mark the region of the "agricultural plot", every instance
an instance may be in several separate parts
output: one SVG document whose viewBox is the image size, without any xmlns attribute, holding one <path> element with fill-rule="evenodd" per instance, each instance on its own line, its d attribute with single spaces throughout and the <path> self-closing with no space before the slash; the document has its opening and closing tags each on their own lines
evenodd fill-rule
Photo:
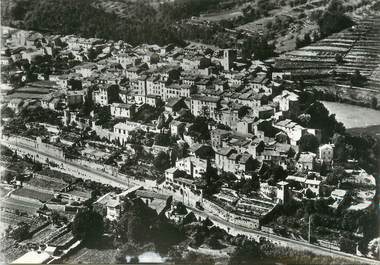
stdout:
<svg viewBox="0 0 380 265">
<path fill-rule="evenodd" d="M 325 76 L 334 70 L 337 74 L 352 74 L 357 71 L 367 78 L 367 82 L 361 86 L 370 91 L 380 91 L 380 13 L 371 15 L 359 22 L 356 26 L 352 27 L 306 47 L 283 54 L 276 61 L 275 66 L 282 71 L 289 72 L 294 76 L 315 77 Z M 342 58 L 343 62 L 339 64 L 336 58 L 339 54 Z"/>
<path fill-rule="evenodd" d="M 217 22 L 223 20 L 227 20 L 236 18 L 243 15 L 242 11 L 238 10 L 225 10 L 227 11 L 223 11 L 215 13 L 209 13 L 201 15 L 199 19 L 202 20 L 213 22 Z"/>
<path fill-rule="evenodd" d="M 22 216 L 12 213 L 2 211 L 1 213 L 0 220 L 2 224 L 11 225 L 17 224 L 19 222 L 24 222 L 29 223 L 27 222 L 31 221 L 31 217 L 26 216 Z"/>
<path fill-rule="evenodd" d="M 125 18 L 129 17 L 126 15 L 128 12 L 129 6 L 127 3 L 115 1 L 97 1 L 92 5 L 96 8 L 104 10 L 104 11 L 109 13 L 113 13 L 120 17 Z"/>
<path fill-rule="evenodd" d="M 51 179 L 53 178 L 48 179 L 44 179 L 42 178 L 43 176 L 39 177 L 35 177 L 28 181 L 26 184 L 33 187 L 40 188 L 47 190 L 53 191 L 54 190 L 60 190 L 67 186 L 67 184 L 59 179 Z"/>
<path fill-rule="evenodd" d="M 17 210 L 21 212 L 25 212 L 28 214 L 35 214 L 36 212 L 43 204 L 39 202 L 29 202 L 17 199 L 18 198 L 2 198 L 0 201 L 1 207 L 12 210 Z"/>
<path fill-rule="evenodd" d="M 17 258 L 28 252 L 28 250 L 25 246 L 19 245 L 14 245 L 14 246 L 7 248 L 0 252 L 0 259 L 3 263 L 4 264 L 9 264 Z"/>
<path fill-rule="evenodd" d="M 49 240 L 55 236 L 55 234 L 59 232 L 55 226 L 51 224 L 37 232 L 33 235 L 31 239 L 24 240 L 23 243 L 28 244 L 28 243 L 35 244 L 42 244 L 49 241 Z"/>
<path fill-rule="evenodd" d="M 296 48 L 296 40 L 297 36 L 302 36 L 306 33 L 310 33 L 318 30 L 318 25 L 314 22 L 310 21 L 308 17 L 312 12 L 323 7 L 324 5 L 323 1 L 319 0 L 310 0 L 305 4 L 294 7 L 290 7 L 289 5 L 281 6 L 281 8 L 271 10 L 267 16 L 251 22 L 236 27 L 236 29 L 245 31 L 251 33 L 265 34 L 269 33 L 272 34 L 276 44 L 276 52 L 281 53 L 293 50 Z"/>
<path fill-rule="evenodd" d="M 53 198 L 53 195 L 51 194 L 38 191 L 30 189 L 25 188 L 21 188 L 13 192 L 13 195 L 32 199 L 37 200 L 42 202 L 46 202 Z"/>
<path fill-rule="evenodd" d="M 121 18 L 130 18 L 135 13 L 134 11 L 135 5 L 139 3 L 140 0 L 97 0 L 91 5 L 96 8 L 103 10 L 108 13 L 114 14 Z M 151 0 L 143 2 L 149 4 L 151 7 L 156 8 L 160 5 L 166 3 L 172 3 L 176 1 L 174 0 Z"/>
<path fill-rule="evenodd" d="M 115 262 L 115 258 L 117 251 L 116 249 L 96 249 L 82 248 L 68 258 L 68 260 L 63 261 L 66 263 L 74 263 L 78 264 L 81 263 L 90 264 L 95 263 L 110 264 Z"/>
</svg>

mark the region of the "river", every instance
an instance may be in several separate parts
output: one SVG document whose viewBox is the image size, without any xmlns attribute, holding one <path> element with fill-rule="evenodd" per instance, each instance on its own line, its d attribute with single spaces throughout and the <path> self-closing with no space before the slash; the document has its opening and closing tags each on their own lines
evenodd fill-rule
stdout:
<svg viewBox="0 0 380 265">
<path fill-rule="evenodd" d="M 344 103 L 334 102 L 321 101 L 328 110 L 329 110 L 330 114 L 335 114 L 337 121 L 342 122 L 347 129 L 357 128 L 361 128 L 373 126 L 380 125 L 380 111 L 364 107 L 357 106 Z"/>
</svg>

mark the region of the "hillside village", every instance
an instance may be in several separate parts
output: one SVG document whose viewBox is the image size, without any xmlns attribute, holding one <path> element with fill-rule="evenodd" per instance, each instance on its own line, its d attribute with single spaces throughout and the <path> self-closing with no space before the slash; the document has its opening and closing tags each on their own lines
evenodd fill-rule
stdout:
<svg viewBox="0 0 380 265">
<path fill-rule="evenodd" d="M 218 48 L 200 43 L 189 43 L 185 48 L 170 44 L 165 46 L 142 44 L 134 47 L 125 42 L 75 36 L 54 35 L 2 27 L 1 63 L 2 67 L 2 150 L 1 221 L 2 251 L 8 262 L 24 263 L 32 259 L 40 263 L 66 262 L 82 245 L 82 238 L 74 232 L 76 216 L 89 207 L 101 216 L 108 234 L 123 242 L 123 236 L 114 232 L 128 211 L 139 205 L 139 198 L 147 205 L 149 214 L 166 217 L 172 223 L 188 222 L 192 218 L 211 221 L 234 237 L 243 229 L 261 237 L 275 241 L 281 238 L 316 246 L 329 250 L 370 258 L 378 256 L 376 233 L 371 230 L 376 224 L 375 204 L 376 182 L 370 167 L 369 152 L 359 152 L 374 147 L 370 139 L 350 136 L 318 100 L 313 98 L 288 76 L 289 69 L 275 67 L 270 61 L 244 60 L 240 50 Z M 194 236 L 190 249 L 218 249 L 223 253 L 224 247 L 211 247 Z M 227 249 L 234 244 L 225 242 L 225 238 L 217 238 Z M 287 60 L 285 56 L 275 62 L 280 65 Z"/>
</svg>

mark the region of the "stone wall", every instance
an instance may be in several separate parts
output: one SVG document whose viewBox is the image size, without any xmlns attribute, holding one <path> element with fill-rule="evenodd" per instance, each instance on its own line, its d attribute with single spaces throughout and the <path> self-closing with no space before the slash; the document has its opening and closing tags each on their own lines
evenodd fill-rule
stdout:
<svg viewBox="0 0 380 265">
<path fill-rule="evenodd" d="M 252 229 L 260 229 L 260 222 L 259 218 L 249 217 L 238 215 L 228 211 L 212 202 L 206 199 L 203 199 L 203 206 L 205 210 L 206 211 L 211 213 L 233 224 Z"/>
</svg>

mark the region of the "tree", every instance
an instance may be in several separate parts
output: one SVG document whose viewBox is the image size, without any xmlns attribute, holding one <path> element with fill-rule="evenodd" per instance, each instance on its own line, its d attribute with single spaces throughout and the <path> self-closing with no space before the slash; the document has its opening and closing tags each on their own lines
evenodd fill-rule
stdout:
<svg viewBox="0 0 380 265">
<path fill-rule="evenodd" d="M 316 153 L 318 149 L 319 145 L 319 141 L 317 137 L 315 135 L 311 134 L 306 134 L 302 136 L 299 141 L 300 151 L 303 152 L 311 152 Z"/>
<path fill-rule="evenodd" d="M 84 102 L 81 107 L 80 112 L 81 115 L 85 116 L 90 115 L 91 112 L 94 108 L 94 104 L 93 102 L 91 93 L 89 92 L 86 96 Z"/>
<path fill-rule="evenodd" d="M 153 162 L 153 164 L 158 170 L 163 171 L 170 167 L 170 158 L 168 154 L 162 151 L 160 151 L 154 159 Z"/>
<path fill-rule="evenodd" d="M 368 249 L 369 240 L 364 238 L 365 239 L 361 239 L 358 243 L 358 249 L 362 254 L 367 255 L 369 250 Z"/>
<path fill-rule="evenodd" d="M 254 241 L 244 240 L 244 242 L 239 246 L 236 249 L 232 254 L 230 258 L 229 263 L 231 265 L 239 265 L 248 264 L 246 265 L 254 264 L 264 257 L 264 253 L 260 250 L 260 245 L 256 242 Z"/>
<path fill-rule="evenodd" d="M 337 53 L 335 56 L 335 60 L 339 65 L 343 64 L 343 56 L 341 54 Z"/>
<path fill-rule="evenodd" d="M 178 202 L 175 204 L 174 213 L 176 214 L 183 215 L 187 214 L 187 210 L 185 206 L 182 202 Z"/>
<path fill-rule="evenodd" d="M 107 124 L 112 118 L 109 106 L 96 106 L 94 111 L 95 113 L 96 125 L 103 125 L 103 126 Z"/>
<path fill-rule="evenodd" d="M 308 127 L 313 128 L 320 129 L 322 134 L 322 142 L 326 142 L 336 133 L 343 134 L 345 133 L 345 129 L 342 123 L 337 122 L 334 114 L 330 115 L 328 110 L 326 108 L 322 103 L 318 101 L 314 101 L 311 105 L 308 106 L 305 112 L 310 115 L 310 121 Z"/>
<path fill-rule="evenodd" d="M 78 212 L 75 217 L 72 226 L 72 232 L 75 237 L 83 240 L 86 242 L 96 242 L 103 234 L 104 229 L 104 225 L 102 216 L 98 213 L 94 211 L 89 209 L 85 209 L 85 210 Z"/>
<path fill-rule="evenodd" d="M 355 232 L 358 227 L 359 223 L 359 218 L 362 213 L 348 211 L 344 213 L 341 224 L 341 228 L 346 231 L 351 232 Z"/>
<path fill-rule="evenodd" d="M 8 107 L 6 107 L 2 109 L 1 112 L 2 118 L 11 118 L 15 117 L 15 115 L 14 111 L 10 108 Z"/>
<path fill-rule="evenodd" d="M 363 76 L 362 76 L 359 70 L 355 70 L 354 74 L 351 76 L 351 80 L 350 80 L 352 85 L 357 86 L 359 86 L 363 84 L 363 82 L 367 79 Z"/>
<path fill-rule="evenodd" d="M 134 256 L 133 258 L 132 256 L 129 262 L 129 263 L 134 264 L 138 264 L 139 263 L 139 259 L 138 256 Z"/>
<path fill-rule="evenodd" d="M 306 190 L 305 196 L 310 199 L 315 197 L 314 191 L 313 193 L 309 188 Z"/>
<path fill-rule="evenodd" d="M 154 141 L 156 145 L 165 146 L 169 146 L 170 144 L 170 138 L 169 134 L 164 134 L 160 133 L 155 136 L 155 141 Z"/>
<path fill-rule="evenodd" d="M 341 238 L 339 243 L 340 247 L 340 251 L 347 252 L 347 253 L 356 254 L 356 245 L 357 245 L 355 241 L 348 238 L 343 238 L 345 237 Z"/>
<path fill-rule="evenodd" d="M 20 1 L 19 4 L 13 5 L 13 6 L 10 11 L 12 16 L 16 20 L 22 20 L 26 14 L 29 9 L 30 5 L 30 2 L 28 1 Z"/>
<path fill-rule="evenodd" d="M 11 236 L 17 241 L 21 241 L 26 239 L 29 238 L 30 234 L 30 225 L 26 224 L 28 223 L 21 222 L 19 223 L 18 223 L 17 227 L 12 231 Z"/>
<path fill-rule="evenodd" d="M 345 178 L 348 176 L 348 175 L 343 167 L 339 166 L 335 166 L 331 172 L 327 174 L 326 183 L 330 185 L 336 185 L 340 182 Z"/>
<path fill-rule="evenodd" d="M 212 249 L 219 249 L 223 247 L 223 246 L 219 241 L 217 235 L 213 234 L 210 237 L 205 240 L 205 243 Z"/>
<path fill-rule="evenodd" d="M 239 184 L 240 188 L 239 189 L 242 194 L 250 195 L 253 191 L 255 191 L 259 190 L 260 186 L 260 181 L 256 173 L 253 173 L 253 175 L 251 179 L 241 179 Z"/>
<path fill-rule="evenodd" d="M 165 127 L 166 123 L 165 119 L 165 115 L 162 113 L 161 113 L 158 118 L 157 123 L 157 129 L 163 129 L 161 128 Z"/>
<path fill-rule="evenodd" d="M 210 138 L 210 131 L 208 127 L 208 121 L 206 118 L 202 117 L 196 117 L 195 122 L 194 120 L 193 126 L 191 126 L 189 134 L 201 140 L 209 140 Z"/>
<path fill-rule="evenodd" d="M 299 114 L 298 120 L 301 125 L 307 127 L 310 125 L 311 117 L 311 115 L 307 114 L 301 114 L 300 116 Z"/>
<path fill-rule="evenodd" d="M 10 182 L 13 181 L 15 177 L 16 176 L 12 173 L 14 172 L 6 171 L 2 174 L 0 175 L 2 176 L 0 176 L 2 180 L 8 183 L 12 183 Z"/>
<path fill-rule="evenodd" d="M 288 158 L 294 158 L 296 154 L 296 152 L 291 146 L 288 151 L 286 153 Z"/>
<path fill-rule="evenodd" d="M 96 59 L 98 55 L 98 53 L 95 49 L 91 48 L 88 50 L 87 56 L 90 61 L 92 61 Z"/>
<path fill-rule="evenodd" d="M 56 210 L 52 211 L 52 213 L 50 217 L 51 220 L 54 225 L 60 225 L 61 222 L 63 222 L 67 221 L 67 218 L 66 217 L 61 215 L 56 211 L 54 211 Z"/>
<path fill-rule="evenodd" d="M 204 265 L 214 265 L 215 263 L 214 259 L 211 257 L 206 255 L 200 254 L 193 252 L 189 252 L 185 258 L 179 259 L 177 264 L 185 264 Z"/>
<path fill-rule="evenodd" d="M 299 48 L 306 46 L 311 44 L 312 42 L 310 35 L 310 33 L 305 33 L 302 40 L 297 37 L 296 42 L 296 47 Z"/>
<path fill-rule="evenodd" d="M 120 240 L 124 243 L 129 242 L 142 244 L 147 242 L 152 239 L 154 234 L 152 230 L 154 223 L 157 218 L 157 214 L 154 210 L 150 208 L 140 199 L 135 199 L 132 201 L 126 201 L 123 206 L 125 211 L 122 215 L 116 226 L 116 231 Z"/>
<path fill-rule="evenodd" d="M 152 227 L 153 240 L 158 251 L 166 253 L 172 246 L 176 245 L 184 239 L 184 233 L 180 230 L 178 226 L 168 220 L 165 215 L 159 215 Z"/>
<path fill-rule="evenodd" d="M 251 58 L 251 57 L 253 53 L 254 58 L 259 60 L 263 60 L 268 58 L 274 55 L 274 46 L 273 44 L 269 44 L 268 40 L 263 36 L 261 36 L 255 35 L 244 40 L 242 48 L 242 54 L 244 58 Z"/>
<path fill-rule="evenodd" d="M 207 227 L 214 225 L 213 224 L 213 222 L 207 217 L 203 222 L 202 220 L 202 224 Z"/>
<path fill-rule="evenodd" d="M 339 31 L 345 28 L 350 27 L 354 24 L 352 20 L 347 16 L 345 14 L 345 10 L 343 5 L 340 0 L 331 0 L 325 12 L 321 16 L 317 17 L 317 21 L 320 29 L 320 31 L 323 36 L 327 36 L 331 34 Z"/>
<path fill-rule="evenodd" d="M 375 109 L 377 108 L 378 104 L 378 99 L 376 97 L 372 97 L 371 100 L 371 107 Z"/>
</svg>

